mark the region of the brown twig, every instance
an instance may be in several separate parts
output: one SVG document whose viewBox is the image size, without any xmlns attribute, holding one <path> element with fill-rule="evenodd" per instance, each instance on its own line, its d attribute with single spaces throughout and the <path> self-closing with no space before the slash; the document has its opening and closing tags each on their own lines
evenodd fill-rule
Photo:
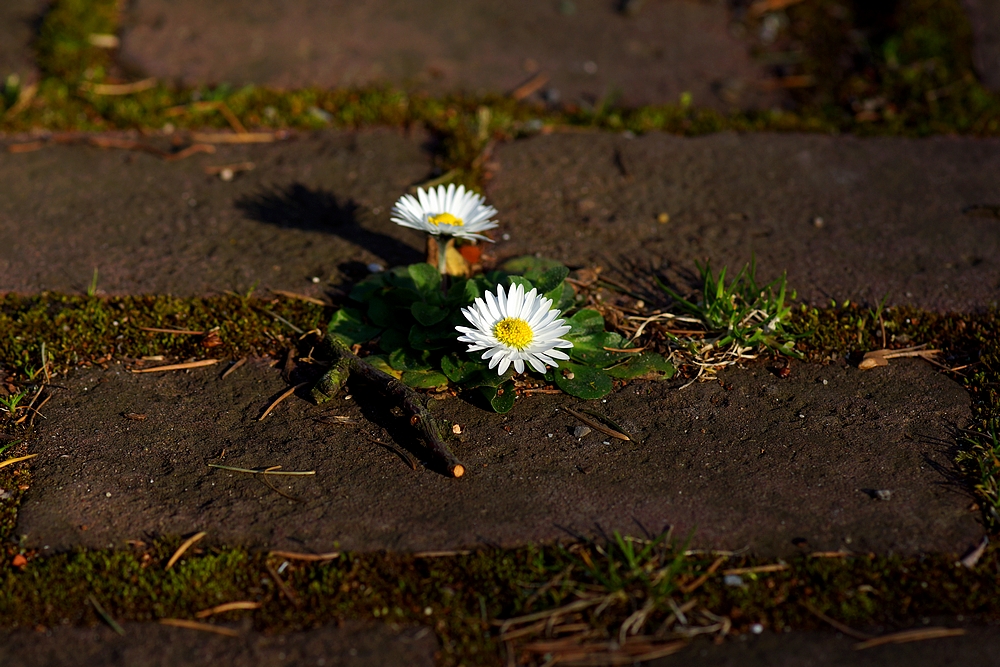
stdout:
<svg viewBox="0 0 1000 667">
<path fill-rule="evenodd" d="M 626 441 L 632 441 L 628 435 L 612 429 L 602 424 L 595 419 L 592 419 L 566 406 L 565 410 L 570 414 L 592 428 L 609 436 L 618 439 Z"/>
<path fill-rule="evenodd" d="M 295 552 L 281 551 L 270 551 L 267 555 L 290 560 L 297 560 L 311 562 L 317 562 L 334 560 L 340 557 L 341 552 L 332 552 L 320 554 L 311 554 Z"/>
<path fill-rule="evenodd" d="M 247 362 L 248 357 L 243 357 L 236 361 L 221 375 L 220 379 L 224 379 L 241 367 Z"/>
<path fill-rule="evenodd" d="M 538 72 L 511 92 L 511 98 L 517 101 L 525 99 L 548 83 L 549 77 L 542 72 Z"/>
<path fill-rule="evenodd" d="M 296 594 L 280 576 L 274 567 L 268 563 L 265 563 L 266 568 L 273 579 L 279 590 L 288 600 L 296 606 L 301 606 L 302 602 L 300 598 Z"/>
<path fill-rule="evenodd" d="M 255 610 L 261 608 L 261 603 L 253 601 L 233 601 L 235 602 L 224 603 L 211 608 L 200 611 L 195 614 L 196 618 L 201 619 L 209 617 L 218 614 L 239 610 Z"/>
<path fill-rule="evenodd" d="M 453 477 L 462 477 L 465 472 L 465 467 L 454 455 L 443 440 L 440 429 L 418 394 L 399 380 L 377 369 L 360 358 L 336 337 L 327 337 L 327 342 L 335 358 L 334 366 L 320 379 L 313 391 L 314 398 L 321 402 L 335 395 L 352 374 L 375 387 L 385 396 L 398 402 L 409 416 L 410 424 L 420 431 L 429 449 Z"/>
<path fill-rule="evenodd" d="M 153 88 L 157 85 L 157 78 L 148 78 L 143 80 L 122 84 L 97 84 L 89 82 L 82 82 L 79 87 L 82 92 L 89 92 L 98 95 L 111 96 L 126 95 L 144 91 Z"/>
</svg>

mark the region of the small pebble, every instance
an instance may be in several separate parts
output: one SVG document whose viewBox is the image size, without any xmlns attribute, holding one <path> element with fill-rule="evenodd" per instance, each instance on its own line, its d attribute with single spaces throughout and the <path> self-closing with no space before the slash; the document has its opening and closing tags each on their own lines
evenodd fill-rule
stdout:
<svg viewBox="0 0 1000 667">
<path fill-rule="evenodd" d="M 657 222 L 661 224 L 665 224 L 669 222 L 670 218 L 669 214 L 665 212 L 661 212 L 657 217 Z"/>
<path fill-rule="evenodd" d="M 377 263 L 371 263 L 367 265 L 368 272 L 373 273 L 382 273 L 385 269 L 384 265 Z"/>
<path fill-rule="evenodd" d="M 734 587 L 738 587 L 743 586 L 744 582 L 742 576 L 736 574 L 724 575 L 724 582 L 726 586 Z"/>
<path fill-rule="evenodd" d="M 597 72 L 598 68 L 597 64 L 593 61 L 586 61 L 583 65 L 583 69 L 585 73 L 593 75 Z"/>
<path fill-rule="evenodd" d="M 750 629 L 752 633 L 758 635 L 762 633 L 764 629 L 761 623 L 757 623 L 752 624 Z"/>
<path fill-rule="evenodd" d="M 112 496 L 111 492 L 106 492 L 106 497 L 110 498 Z"/>
<path fill-rule="evenodd" d="M 592 429 L 587 426 L 580 425 L 575 427 L 573 431 L 574 437 L 581 438 L 591 433 Z"/>
<path fill-rule="evenodd" d="M 458 424 L 453 424 L 451 429 L 453 434 L 458 435 L 462 434 L 462 427 Z"/>
<path fill-rule="evenodd" d="M 321 282 L 321 281 L 320 277 L 316 276 L 315 276 L 311 278 L 311 282 L 315 284 L 317 284 Z"/>
<path fill-rule="evenodd" d="M 235 175 L 233 169 L 228 167 L 221 170 L 219 174 L 221 180 L 228 182 L 232 181 Z"/>
<path fill-rule="evenodd" d="M 823 227 L 825 223 L 824 219 L 821 217 L 816 217 L 813 219 L 813 223 L 814 227 L 818 229 Z"/>
<path fill-rule="evenodd" d="M 892 495 L 892 491 L 887 489 L 880 489 L 875 491 L 875 495 L 877 499 L 885 501 L 889 501 Z"/>
</svg>

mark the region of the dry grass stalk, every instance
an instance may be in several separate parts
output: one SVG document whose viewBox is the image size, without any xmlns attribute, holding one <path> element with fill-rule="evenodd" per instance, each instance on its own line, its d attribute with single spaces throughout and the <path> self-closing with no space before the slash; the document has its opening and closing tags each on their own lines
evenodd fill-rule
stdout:
<svg viewBox="0 0 1000 667">
<path fill-rule="evenodd" d="M 153 327 L 139 327 L 139 330 L 154 333 L 161 333 L 177 335 L 205 335 L 207 331 L 180 329 L 163 328 Z"/>
<path fill-rule="evenodd" d="M 304 387 L 309 383 L 303 382 L 291 387 L 280 395 L 274 402 L 271 403 L 257 421 L 262 421 L 283 401 L 299 389 Z"/>
<path fill-rule="evenodd" d="M 288 560 L 296 560 L 310 562 L 319 562 L 333 560 L 340 558 L 341 552 L 331 552 L 319 554 L 313 554 L 284 551 L 270 551 L 267 555 Z"/>
<path fill-rule="evenodd" d="M 239 144 L 262 143 L 270 143 L 281 140 L 286 137 L 282 133 L 270 132 L 256 132 L 252 133 L 248 132 L 232 134 L 228 133 L 202 133 L 196 132 L 191 135 L 192 140 L 199 143 L 214 144 Z"/>
<path fill-rule="evenodd" d="M 190 547 L 207 535 L 207 532 L 201 531 L 190 537 L 182 543 L 169 560 L 165 568 L 167 570 L 171 569 L 173 566 Z"/>
<path fill-rule="evenodd" d="M 549 77 L 542 72 L 538 72 L 511 92 L 511 98 L 517 101 L 521 101 L 540 89 L 548 83 Z"/>
<path fill-rule="evenodd" d="M 204 367 L 213 365 L 219 363 L 222 359 L 205 359 L 202 360 L 177 364 L 173 364 L 151 368 L 141 369 L 131 369 L 131 373 L 148 373 L 181 370 Z"/>
<path fill-rule="evenodd" d="M 750 567 L 728 569 L 723 571 L 723 575 L 738 575 L 760 573 L 768 573 L 786 570 L 790 567 L 784 563 L 778 563 L 774 564 L 770 564 Z"/>
<path fill-rule="evenodd" d="M 37 454 L 31 454 L 24 456 L 7 459 L 7 460 L 0 462 L 0 468 L 6 467 L 24 461 L 31 459 L 39 455 Z"/>
<path fill-rule="evenodd" d="M 211 608 L 200 611 L 195 614 L 196 618 L 201 619 L 207 618 L 211 616 L 231 611 L 244 610 L 255 610 L 261 608 L 262 603 L 254 601 L 233 601 L 235 602 L 224 603 Z"/>
<path fill-rule="evenodd" d="M 247 357 L 243 357 L 236 361 L 221 375 L 220 379 L 224 379 L 241 367 L 247 362 L 248 358 Z"/>
<path fill-rule="evenodd" d="M 158 622 L 163 625 L 213 633 L 225 636 L 234 637 L 239 637 L 239 632 L 233 629 L 185 619 L 171 618 L 161 618 Z"/>
<path fill-rule="evenodd" d="M 88 92 L 98 95 L 112 96 L 133 94 L 154 88 L 157 84 L 157 78 L 150 77 L 146 79 L 124 84 L 97 84 L 89 82 L 84 82 L 80 84 L 79 89 L 84 92 Z"/>
<path fill-rule="evenodd" d="M 291 299 L 298 300 L 322 306 L 330 306 L 330 303 L 317 298 L 308 296 L 289 291 L 273 289 L 268 290 L 275 294 L 283 296 Z"/>
<path fill-rule="evenodd" d="M 899 632 L 869 639 L 854 645 L 855 650 L 861 650 L 887 644 L 896 644 L 942 638 L 962 636 L 966 634 L 966 630 L 959 628 L 931 627 Z"/>
</svg>

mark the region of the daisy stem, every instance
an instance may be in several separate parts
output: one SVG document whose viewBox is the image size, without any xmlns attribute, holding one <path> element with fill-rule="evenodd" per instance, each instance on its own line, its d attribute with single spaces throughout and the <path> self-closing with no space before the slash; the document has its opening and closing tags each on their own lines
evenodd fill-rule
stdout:
<svg viewBox="0 0 1000 667">
<path fill-rule="evenodd" d="M 436 236 L 435 239 L 438 249 L 438 270 L 442 277 L 441 283 L 442 291 L 446 293 L 448 286 L 447 252 L 448 243 L 442 236 Z"/>
</svg>

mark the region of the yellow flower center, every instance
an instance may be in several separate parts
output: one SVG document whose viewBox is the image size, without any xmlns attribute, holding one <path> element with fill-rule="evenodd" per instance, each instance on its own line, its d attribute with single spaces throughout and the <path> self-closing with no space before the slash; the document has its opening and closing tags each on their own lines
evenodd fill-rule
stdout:
<svg viewBox="0 0 1000 667">
<path fill-rule="evenodd" d="M 493 328 L 493 333 L 497 340 L 506 345 L 521 350 L 529 346 L 533 339 L 533 332 L 529 324 L 525 321 L 521 319 L 508 317 L 496 323 Z"/>
<path fill-rule="evenodd" d="M 460 227 L 464 225 L 463 219 L 455 217 L 455 216 L 446 212 L 439 214 L 428 216 L 428 222 L 436 226 L 443 225 Z"/>
</svg>

